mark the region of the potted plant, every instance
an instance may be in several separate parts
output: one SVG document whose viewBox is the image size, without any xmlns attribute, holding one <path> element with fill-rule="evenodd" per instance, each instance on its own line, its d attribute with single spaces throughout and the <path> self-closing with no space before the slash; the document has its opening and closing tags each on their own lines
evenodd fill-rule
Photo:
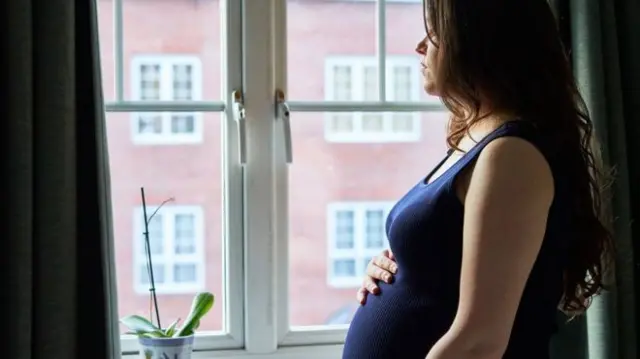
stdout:
<svg viewBox="0 0 640 359">
<path fill-rule="evenodd" d="M 122 318 L 121 322 L 131 331 L 127 334 L 133 334 L 137 336 L 140 346 L 140 358 L 149 359 L 190 359 L 191 356 L 195 330 L 198 328 L 200 321 L 205 314 L 210 310 L 214 303 L 214 295 L 208 292 L 201 292 L 194 297 L 190 312 L 183 324 L 179 326 L 179 318 L 166 328 L 162 329 L 154 324 L 148 319 L 138 315 L 130 315 Z"/>
<path fill-rule="evenodd" d="M 173 199 L 166 200 L 148 217 L 144 188 L 141 188 L 141 195 L 144 225 L 144 239 L 147 269 L 150 285 L 149 289 L 152 306 L 155 310 L 156 325 L 151 320 L 139 315 L 131 315 L 121 318 L 120 322 L 130 330 L 127 334 L 137 335 L 140 346 L 140 358 L 147 359 L 191 359 L 195 330 L 200 326 L 200 321 L 214 305 L 214 294 L 207 292 L 201 292 L 196 294 L 193 300 L 190 311 L 182 325 L 179 325 L 180 319 L 176 320 L 164 329 L 160 323 L 160 317 L 156 293 L 149 236 L 149 222 L 162 206 Z"/>
</svg>

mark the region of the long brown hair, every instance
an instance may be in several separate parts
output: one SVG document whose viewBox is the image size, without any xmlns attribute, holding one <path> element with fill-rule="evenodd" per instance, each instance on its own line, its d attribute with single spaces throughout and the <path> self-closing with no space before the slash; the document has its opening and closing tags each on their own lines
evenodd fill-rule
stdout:
<svg viewBox="0 0 640 359">
<path fill-rule="evenodd" d="M 584 101 L 578 90 L 569 59 L 562 43 L 553 12 L 546 0 L 423 0 L 427 41 L 438 48 L 438 88 L 442 101 L 452 114 L 449 124 L 447 140 L 450 147 L 456 148 L 461 138 L 469 133 L 470 127 L 492 113 L 483 113 L 488 102 L 491 110 L 517 115 L 521 118 L 534 124 L 549 141 L 550 147 L 565 159 L 566 173 L 573 186 L 572 220 L 575 225 L 575 235 L 568 239 L 569 253 L 564 271 L 564 296 L 560 307 L 565 313 L 580 314 L 587 309 L 593 297 L 605 287 L 605 277 L 612 265 L 613 237 L 604 218 L 603 191 L 604 177 L 598 153 L 594 146 L 593 125 Z"/>
</svg>

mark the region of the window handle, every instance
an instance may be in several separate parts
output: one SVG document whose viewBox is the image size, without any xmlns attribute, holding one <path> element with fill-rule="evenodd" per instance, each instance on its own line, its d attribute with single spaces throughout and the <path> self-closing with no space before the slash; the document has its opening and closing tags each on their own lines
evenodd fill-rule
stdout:
<svg viewBox="0 0 640 359">
<path fill-rule="evenodd" d="M 290 110 L 288 105 L 285 99 L 285 93 L 281 90 L 276 90 L 275 94 L 276 114 L 276 120 L 281 119 L 284 133 L 285 158 L 287 164 L 291 164 L 293 159 L 292 156 L 292 140 L 291 136 L 290 115 Z"/>
<path fill-rule="evenodd" d="M 246 164 L 246 124 L 245 115 L 244 100 L 242 92 L 237 90 L 232 93 L 233 101 L 233 114 L 237 125 L 239 146 L 239 160 L 241 165 Z"/>
</svg>

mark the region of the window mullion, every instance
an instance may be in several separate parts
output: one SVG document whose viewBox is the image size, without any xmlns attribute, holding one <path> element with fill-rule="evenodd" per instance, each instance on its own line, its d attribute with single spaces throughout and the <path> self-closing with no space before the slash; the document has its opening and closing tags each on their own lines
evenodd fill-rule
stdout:
<svg viewBox="0 0 640 359">
<path fill-rule="evenodd" d="M 365 67 L 367 66 L 360 62 L 353 61 L 350 66 L 351 68 L 351 82 L 352 100 L 361 101 L 364 99 L 365 95 Z M 363 132 L 362 122 L 363 112 L 358 112 L 353 114 L 352 113 L 353 123 L 353 132 L 356 134 L 362 134 Z"/>
<path fill-rule="evenodd" d="M 275 251 L 274 246 L 276 232 L 274 207 L 276 206 L 274 156 L 275 151 L 274 130 L 274 107 L 273 98 L 275 87 L 272 71 L 264 71 L 274 68 L 272 32 L 273 18 L 273 1 L 245 1 L 243 25 L 244 43 L 243 53 L 244 61 L 244 88 L 246 123 L 247 157 L 244 186 L 245 192 L 245 251 L 244 255 L 245 281 L 245 346 L 249 353 L 269 353 L 277 350 L 277 336 Z"/>
<path fill-rule="evenodd" d="M 377 0 L 376 13 L 376 38 L 377 42 L 376 46 L 377 54 L 378 84 L 379 101 L 386 102 L 386 80 L 385 76 L 386 72 L 386 9 L 386 2 L 383 0 Z"/>
<path fill-rule="evenodd" d="M 244 205 L 243 196 L 243 169 L 240 163 L 239 138 L 238 127 L 235 121 L 233 110 L 233 91 L 242 91 L 242 1 L 236 0 L 226 0 L 220 2 L 222 38 L 221 45 L 222 60 L 221 73 L 223 80 L 221 84 L 221 90 L 225 100 L 225 112 L 221 118 L 224 122 L 222 129 L 222 161 L 224 186 L 222 219 L 223 223 L 223 277 L 224 282 L 222 295 L 224 330 L 232 339 L 233 346 L 241 347 L 244 343 L 245 316 L 244 311 L 244 282 L 243 254 L 244 246 L 243 209 Z"/>
<path fill-rule="evenodd" d="M 160 99 L 164 101 L 172 101 L 172 79 L 171 72 L 172 68 L 171 64 L 168 60 L 164 59 L 157 63 L 160 67 Z M 162 112 L 162 136 L 171 136 L 172 131 L 171 128 L 171 112 Z"/>
<path fill-rule="evenodd" d="M 360 265 L 364 257 L 365 245 L 365 232 L 364 228 L 366 224 L 366 205 L 360 204 L 354 208 L 354 221 L 355 243 L 355 255 L 354 257 L 356 265 L 356 276 L 360 271 L 361 267 Z"/>
</svg>

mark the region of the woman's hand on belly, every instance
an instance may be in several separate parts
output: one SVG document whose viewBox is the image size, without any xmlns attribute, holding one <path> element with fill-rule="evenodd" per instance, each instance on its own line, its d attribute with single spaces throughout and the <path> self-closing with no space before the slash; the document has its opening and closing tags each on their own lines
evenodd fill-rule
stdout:
<svg viewBox="0 0 640 359">
<path fill-rule="evenodd" d="M 393 254 L 390 249 L 385 249 L 381 254 L 373 258 L 369 263 L 367 267 L 365 276 L 361 287 L 357 293 L 357 300 L 362 305 L 366 303 L 366 299 L 369 294 L 377 295 L 380 291 L 378 284 L 380 280 L 387 283 L 392 283 L 394 276 L 397 272 L 397 266 Z"/>
</svg>

